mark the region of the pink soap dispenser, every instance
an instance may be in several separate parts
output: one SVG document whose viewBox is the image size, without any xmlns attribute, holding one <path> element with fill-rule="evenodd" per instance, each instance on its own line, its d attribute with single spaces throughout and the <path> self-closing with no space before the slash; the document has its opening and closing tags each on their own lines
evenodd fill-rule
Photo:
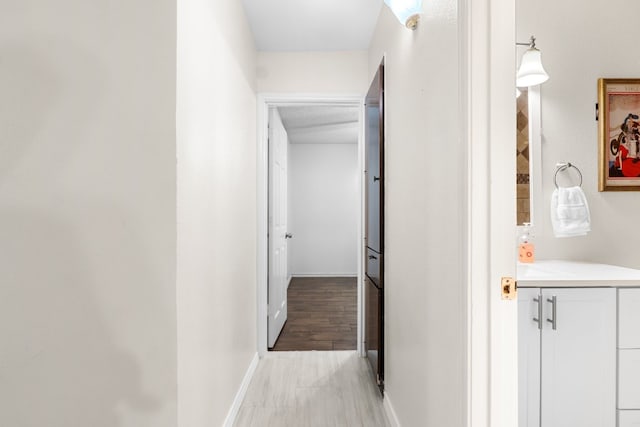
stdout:
<svg viewBox="0 0 640 427">
<path fill-rule="evenodd" d="M 524 223 L 522 233 L 519 237 L 518 250 L 519 248 L 519 262 L 526 263 L 533 263 L 535 259 L 535 246 L 532 240 L 531 227 L 531 223 Z"/>
</svg>

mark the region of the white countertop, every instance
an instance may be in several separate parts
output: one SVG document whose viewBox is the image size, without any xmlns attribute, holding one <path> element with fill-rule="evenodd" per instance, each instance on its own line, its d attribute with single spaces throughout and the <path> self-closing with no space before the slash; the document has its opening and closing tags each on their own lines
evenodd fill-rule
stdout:
<svg viewBox="0 0 640 427">
<path fill-rule="evenodd" d="M 640 270 L 622 267 L 613 265 L 581 262 L 552 260 L 538 260 L 531 264 L 517 263 L 517 287 L 640 287 Z"/>
</svg>

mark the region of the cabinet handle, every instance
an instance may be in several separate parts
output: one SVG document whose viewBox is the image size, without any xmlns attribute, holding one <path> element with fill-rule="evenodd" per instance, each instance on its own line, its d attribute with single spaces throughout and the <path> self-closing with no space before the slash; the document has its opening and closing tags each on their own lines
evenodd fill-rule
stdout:
<svg viewBox="0 0 640 427">
<path fill-rule="evenodd" d="M 546 300 L 552 304 L 552 318 L 546 320 L 552 324 L 552 328 L 553 330 L 557 330 L 557 317 L 556 313 L 557 307 L 557 298 L 558 297 L 554 296 L 550 299 L 549 298 Z"/>
<path fill-rule="evenodd" d="M 533 298 L 533 301 L 537 303 L 537 308 L 538 314 L 537 313 L 538 318 L 534 317 L 533 320 L 538 323 L 538 329 L 542 330 L 542 305 L 541 301 L 539 297 L 535 298 Z"/>
</svg>

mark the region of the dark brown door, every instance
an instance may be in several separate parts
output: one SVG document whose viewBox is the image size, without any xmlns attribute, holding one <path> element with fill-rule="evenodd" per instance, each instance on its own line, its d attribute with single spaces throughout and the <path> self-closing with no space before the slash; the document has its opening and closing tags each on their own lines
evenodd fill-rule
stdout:
<svg viewBox="0 0 640 427">
<path fill-rule="evenodd" d="M 366 278 L 365 283 L 365 348 L 367 356 L 376 377 L 377 384 L 382 392 L 384 388 L 384 64 L 381 64 L 368 91 L 365 102 L 365 131 L 366 165 L 365 177 L 366 181 L 366 231 L 365 239 L 367 247 L 365 253 L 367 257 L 365 265 Z"/>
</svg>

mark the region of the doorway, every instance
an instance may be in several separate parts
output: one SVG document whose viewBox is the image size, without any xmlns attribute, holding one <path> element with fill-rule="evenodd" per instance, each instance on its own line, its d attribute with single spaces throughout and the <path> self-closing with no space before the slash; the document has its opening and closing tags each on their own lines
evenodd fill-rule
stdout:
<svg viewBox="0 0 640 427">
<path fill-rule="evenodd" d="M 271 107 L 269 129 L 269 175 L 270 179 L 269 214 L 269 348 L 276 351 L 329 350 L 355 350 L 357 342 L 357 233 L 359 208 L 358 165 L 359 110 L 358 106 L 305 105 Z"/>
<path fill-rule="evenodd" d="M 258 350 L 262 357 L 271 347 L 275 350 L 325 350 L 354 349 L 362 353 L 362 293 L 363 159 L 362 98 L 358 96 L 342 97 L 311 97 L 284 95 L 258 97 L 258 287 Z M 275 112 L 288 133 L 287 180 L 290 202 L 280 208 L 286 210 L 282 216 L 292 220 L 285 233 L 287 245 L 285 292 L 291 302 L 284 300 L 274 302 L 291 314 L 290 320 L 305 318 L 307 323 L 313 321 L 314 313 L 327 322 L 327 315 L 318 314 L 324 304 L 318 298 L 322 297 L 333 305 L 326 308 L 334 326 L 342 324 L 335 332 L 353 328 L 354 336 L 346 341 L 331 333 L 331 325 L 327 324 L 326 332 L 304 338 L 304 328 L 298 324 L 287 338 L 270 329 L 270 320 L 274 319 L 273 299 L 283 298 L 282 294 L 270 295 L 270 275 L 273 271 L 270 243 L 272 234 L 269 230 L 272 204 L 270 189 L 270 123 Z M 344 191 L 339 191 L 333 199 L 327 193 L 337 186 L 352 188 L 351 206 Z M 351 215 L 351 221 L 345 221 L 340 226 L 335 215 Z M 319 132 L 317 125 L 319 115 L 325 124 Z M 345 162 L 351 161 L 351 175 L 345 175 L 348 168 Z M 351 323 L 343 316 L 352 311 Z M 287 332 L 288 320 L 283 325 L 283 334 Z M 310 310 L 308 316 L 299 311 Z M 353 299 L 346 300 L 351 292 Z M 350 141 L 343 140 L 349 134 Z"/>
</svg>

